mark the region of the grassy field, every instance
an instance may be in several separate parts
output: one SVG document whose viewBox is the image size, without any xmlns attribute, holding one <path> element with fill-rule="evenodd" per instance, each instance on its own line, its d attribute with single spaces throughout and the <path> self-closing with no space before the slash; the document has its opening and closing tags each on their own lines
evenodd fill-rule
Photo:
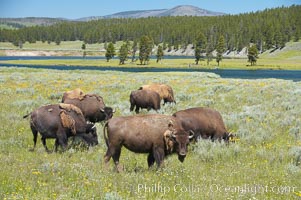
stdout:
<svg viewBox="0 0 301 200">
<path fill-rule="evenodd" d="M 186 199 L 301 199 L 301 98 L 301 82 L 297 82 L 271 79 L 255 80 L 223 79 L 214 74 L 174 72 L 164 73 L 131 73 L 107 71 L 65 71 L 10 68 L 0 67 L 0 105 L 1 109 L 0 158 L 2 163 L 0 177 L 0 199 Z M 29 127 L 29 120 L 21 117 L 42 105 L 60 102 L 63 92 L 79 87 L 87 93 L 95 93 L 102 96 L 107 105 L 117 109 L 115 116 L 135 115 L 129 111 L 129 92 L 136 89 L 141 85 L 154 82 L 167 83 L 173 87 L 177 104 L 164 106 L 158 113 L 171 114 L 182 109 L 199 106 L 215 108 L 221 113 L 228 129 L 239 137 L 238 141 L 227 146 L 223 143 L 203 141 L 189 145 L 189 151 L 184 163 L 178 162 L 176 154 L 165 159 L 165 167 L 159 170 L 147 168 L 146 154 L 134 154 L 123 147 L 120 160 L 125 169 L 124 173 L 115 173 L 112 161 L 108 169 L 104 167 L 103 157 L 106 150 L 102 134 L 102 124 L 97 124 L 100 145 L 87 150 L 72 148 L 63 153 L 46 153 L 39 140 L 36 149 L 33 153 L 28 150 L 33 146 L 33 137 Z M 52 148 L 55 141 L 47 140 L 48 146 Z"/>
</svg>

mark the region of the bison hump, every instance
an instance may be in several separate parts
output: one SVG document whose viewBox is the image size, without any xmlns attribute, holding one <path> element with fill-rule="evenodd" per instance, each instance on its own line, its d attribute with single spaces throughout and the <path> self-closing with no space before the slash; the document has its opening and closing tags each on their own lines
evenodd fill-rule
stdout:
<svg viewBox="0 0 301 200">
<path fill-rule="evenodd" d="M 71 130 L 72 134 L 75 135 L 76 133 L 75 125 L 75 121 L 71 116 L 66 113 L 66 111 L 61 111 L 60 114 L 61 121 L 64 128 L 72 129 Z"/>
<path fill-rule="evenodd" d="M 81 100 L 84 99 L 85 93 L 79 88 L 74 89 L 76 90 L 69 91 L 65 93 L 67 98 L 73 99 L 77 99 Z"/>
<path fill-rule="evenodd" d="M 102 103 L 104 103 L 103 98 L 101 96 L 94 94 L 86 94 L 83 99 L 87 98 L 88 97 L 95 97 L 97 100 L 98 101 Z"/>
<path fill-rule="evenodd" d="M 68 112 L 69 112 L 73 111 L 79 115 L 83 115 L 81 110 L 77 107 L 71 104 L 60 103 L 59 105 L 60 109 L 62 109 Z"/>
</svg>

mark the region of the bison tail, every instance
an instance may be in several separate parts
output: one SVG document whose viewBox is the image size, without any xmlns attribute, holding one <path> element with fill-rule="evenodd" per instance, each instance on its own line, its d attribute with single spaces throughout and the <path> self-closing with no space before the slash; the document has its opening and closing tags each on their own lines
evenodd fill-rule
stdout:
<svg viewBox="0 0 301 200">
<path fill-rule="evenodd" d="M 23 116 L 23 119 L 26 118 L 32 114 L 32 112 L 31 112 L 28 114 Z"/>
<path fill-rule="evenodd" d="M 107 146 L 108 148 L 109 146 L 107 134 L 106 131 L 107 133 L 108 125 L 108 121 L 107 121 L 104 126 L 103 129 L 103 133 L 105 142 Z"/>
</svg>

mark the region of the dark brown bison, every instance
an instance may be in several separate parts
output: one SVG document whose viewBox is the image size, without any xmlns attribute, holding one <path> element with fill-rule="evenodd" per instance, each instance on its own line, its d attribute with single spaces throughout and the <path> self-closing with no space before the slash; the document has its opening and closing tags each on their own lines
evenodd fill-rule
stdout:
<svg viewBox="0 0 301 200">
<path fill-rule="evenodd" d="M 164 100 L 164 104 L 168 102 L 172 103 L 176 103 L 174 96 L 173 90 L 169 85 L 163 84 L 152 84 L 148 85 L 144 85 L 139 88 L 139 90 L 151 90 L 157 92 L 160 96 L 161 101 L 162 99 Z"/>
<path fill-rule="evenodd" d="M 224 139 L 225 141 L 229 141 L 229 140 L 232 136 L 232 135 L 228 133 L 225 127 L 221 114 L 217 111 L 213 109 L 209 108 L 198 107 L 196 108 L 191 108 L 184 110 L 179 111 L 173 114 L 173 116 L 177 118 L 181 123 L 182 127 L 186 130 L 191 130 L 195 133 L 193 138 L 197 141 L 201 138 L 215 140 L 219 140 Z"/>
<path fill-rule="evenodd" d="M 178 154 L 178 159 L 183 162 L 187 153 L 187 146 L 189 143 L 189 139 L 193 137 L 193 131 L 188 132 L 183 130 L 177 119 L 172 116 L 157 114 L 152 114 L 150 115 L 129 116 L 112 118 L 104 125 L 104 137 L 108 148 L 105 157 L 106 164 L 110 159 L 112 157 L 118 171 L 122 168 L 119 167 L 119 159 L 122 146 L 124 146 L 131 151 L 138 153 L 147 153 L 149 154 L 147 159 L 149 168 L 156 162 L 159 168 L 162 164 L 164 158 L 168 155 L 175 152 Z"/>
<path fill-rule="evenodd" d="M 30 127 L 32 131 L 34 138 L 33 137 L 34 144 L 33 151 L 36 145 L 37 137 L 38 133 L 40 133 L 42 142 L 46 150 L 48 150 L 46 143 L 46 138 L 55 138 L 55 152 L 60 144 L 64 151 L 67 146 L 67 141 L 68 137 L 75 136 L 80 138 L 85 141 L 89 145 L 97 145 L 98 143 L 96 128 L 93 124 L 87 123 L 80 109 L 72 105 L 68 104 L 55 104 L 43 106 L 22 117 L 25 118 L 31 115 L 30 123 Z"/>
<path fill-rule="evenodd" d="M 133 111 L 136 106 L 135 112 L 138 113 L 140 108 L 145 108 L 149 111 L 150 109 L 159 110 L 160 108 L 160 97 L 158 93 L 150 90 L 135 90 L 137 91 L 132 91 L 130 95 L 130 102 L 131 106 L 130 107 L 130 111 Z"/>
<path fill-rule="evenodd" d="M 68 92 L 64 93 L 62 100 L 62 103 L 71 104 L 72 104 L 80 108 L 84 115 L 86 120 L 94 123 L 96 122 L 100 122 L 104 120 L 108 120 L 108 119 L 112 118 L 114 112 L 112 108 L 110 107 L 106 107 L 102 97 L 98 95 L 94 94 L 87 94 L 83 95 L 80 89 L 80 91 L 73 90 L 77 92 L 73 93 Z M 72 96 L 69 95 L 72 94 Z"/>
</svg>

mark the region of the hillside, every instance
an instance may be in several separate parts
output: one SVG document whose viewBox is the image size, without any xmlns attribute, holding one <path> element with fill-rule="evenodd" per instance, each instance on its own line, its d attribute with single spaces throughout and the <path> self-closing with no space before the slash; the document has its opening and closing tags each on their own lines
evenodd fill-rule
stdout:
<svg viewBox="0 0 301 200">
<path fill-rule="evenodd" d="M 135 11 L 131 11 L 121 12 L 110 15 L 103 16 L 97 17 L 83 18 L 77 20 L 81 21 L 88 21 L 92 19 L 111 18 L 139 18 L 152 17 L 173 16 L 215 16 L 224 15 L 225 13 L 210 11 L 193 6 L 187 5 L 180 5 L 182 6 L 177 6 L 173 8 L 169 9 L 146 10 Z"/>
<path fill-rule="evenodd" d="M 0 18 L 0 25 L 6 26 L 9 28 L 21 28 L 31 26 L 37 26 L 35 25 L 41 26 L 45 26 L 52 25 L 56 23 L 65 21 L 68 19 L 59 18 L 55 18 L 37 17 L 28 17 L 24 18 Z"/>
<path fill-rule="evenodd" d="M 45 26 L 52 25 L 59 22 L 70 21 L 80 21 L 84 22 L 94 20 L 102 19 L 123 18 L 144 18 L 151 17 L 174 16 L 215 16 L 224 15 L 225 13 L 210 11 L 193 6 L 187 5 L 182 5 L 169 9 L 165 9 L 145 10 L 127 11 L 115 13 L 109 15 L 99 16 L 89 16 L 81 18 L 75 19 L 54 18 L 40 17 L 13 18 L 0 18 L 0 25 L 2 25 L 2 28 L 20 28 L 30 26 L 42 25 Z"/>
</svg>

